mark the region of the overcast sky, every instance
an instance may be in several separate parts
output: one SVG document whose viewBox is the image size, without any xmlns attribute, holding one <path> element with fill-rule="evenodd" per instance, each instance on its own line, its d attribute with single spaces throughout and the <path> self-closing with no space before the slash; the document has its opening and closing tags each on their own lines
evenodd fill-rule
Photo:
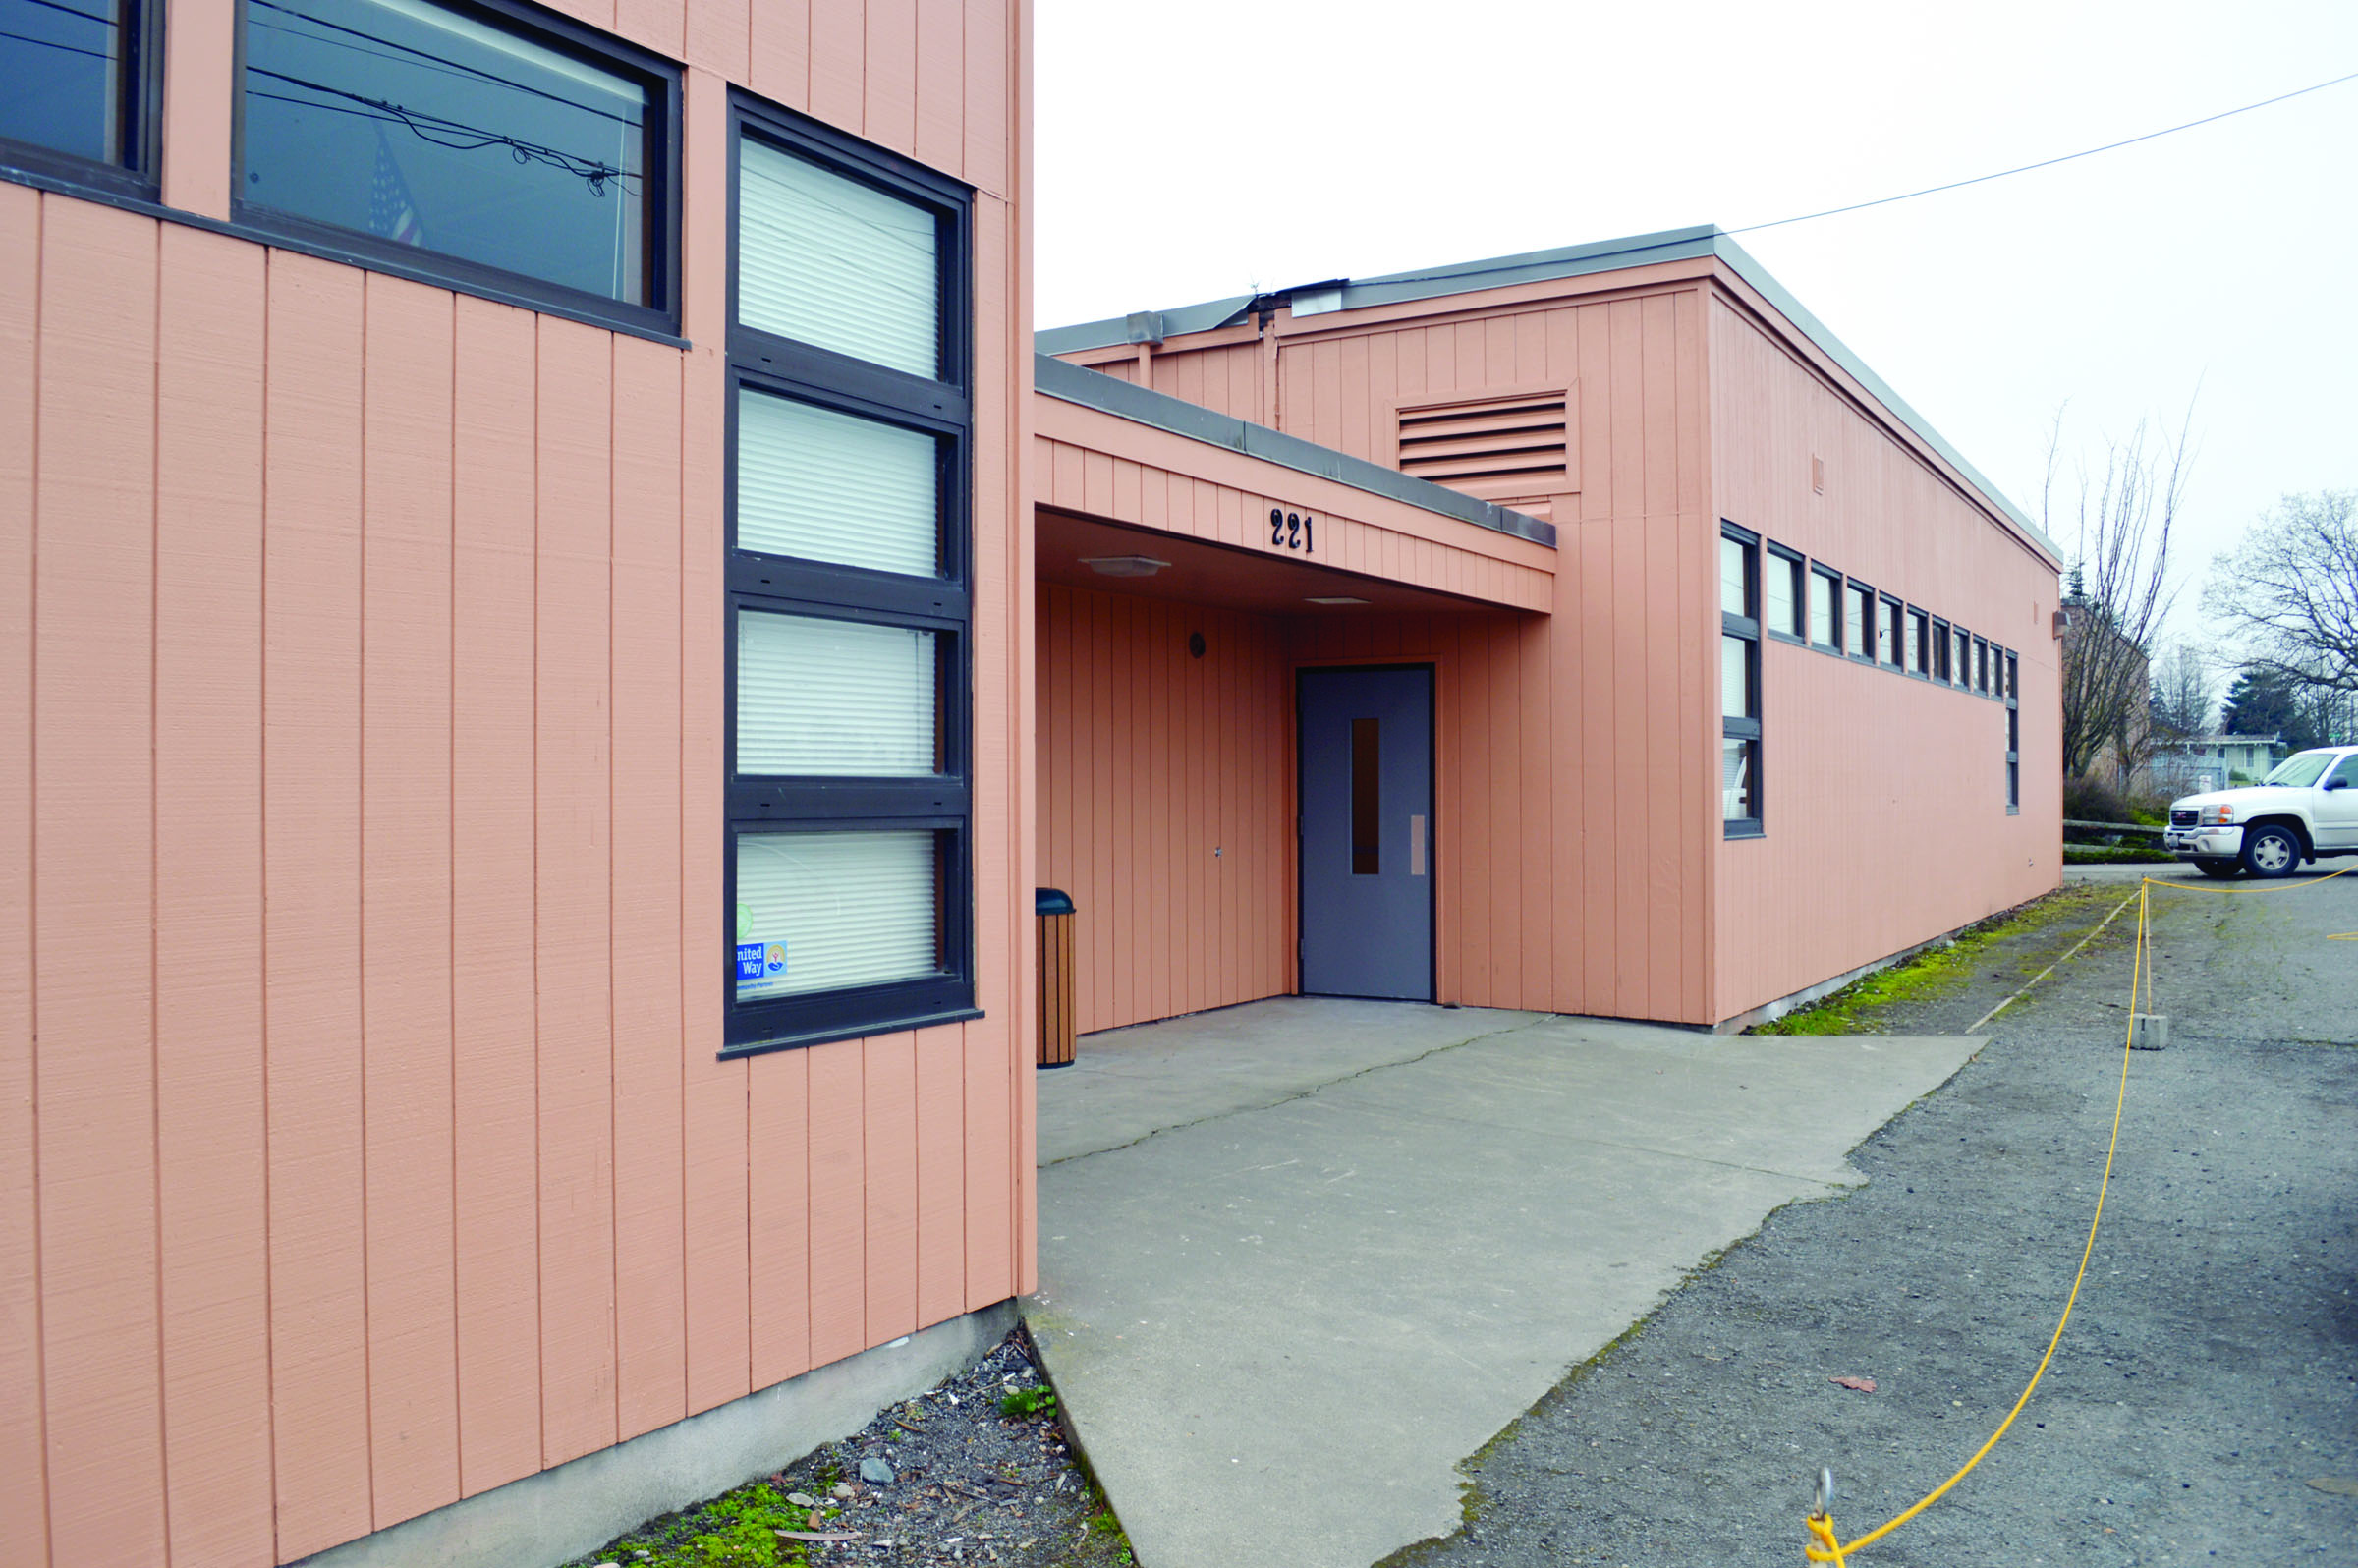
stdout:
<svg viewBox="0 0 2358 1568">
<path fill-rule="evenodd" d="M 1703 223 L 1735 228 L 1974 176 L 2157 130 L 2358 70 L 2358 4 L 1989 1 L 1975 7 L 1819 3 L 1660 6 L 1367 0 L 1193 0 L 1168 5 L 1042 0 L 1037 13 L 1037 324 L 1056 325 L 1341 275 L 1360 276 Z M 2207 563 L 2280 493 L 2358 484 L 2358 81 L 2219 123 L 1971 189 L 1742 236 L 1739 242 L 2014 501 L 2036 516 L 2049 422 L 2064 407 L 2067 453 L 2093 455 L 2143 419 L 2173 427 L 2191 403 L 2198 448 L 2181 550 L 2186 628 Z"/>
</svg>

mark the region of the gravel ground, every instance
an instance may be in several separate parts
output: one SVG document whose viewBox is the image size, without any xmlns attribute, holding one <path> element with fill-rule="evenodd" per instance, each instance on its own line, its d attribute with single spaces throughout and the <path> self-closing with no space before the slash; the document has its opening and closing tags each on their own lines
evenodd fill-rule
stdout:
<svg viewBox="0 0 2358 1568">
<path fill-rule="evenodd" d="M 1955 1471 L 2002 1419 L 2043 1352 L 2080 1259 L 2114 1106 L 2135 911 L 2000 1018 L 1975 1061 L 1853 1153 L 1871 1184 L 1847 1197 L 1783 1209 L 1470 1461 L 1469 1526 L 1393 1559 L 1416 1564 L 1781 1565 L 1800 1563 L 1811 1476 L 1830 1464 L 1844 1539 L 1878 1525 Z M 2105 1217 L 2077 1310 L 2041 1389 L 1992 1457 L 1929 1513 L 1850 1560 L 1921 1567 L 2358 1561 L 2358 950 L 2326 939 L 2358 928 L 2358 875 L 2285 897 L 2167 900 L 2155 945 L 2171 1048 L 2136 1054 Z M 1860 1025 L 1889 1033 L 1956 1033 L 2050 961 L 2135 886 L 2080 890 L 2066 919 L 1983 954 L 1972 977 L 1940 995 L 1888 1005 Z M 1872 1394 L 1834 1385 L 1835 1376 L 1874 1378 Z"/>
<path fill-rule="evenodd" d="M 1107 1568 L 1132 1561 L 1127 1540 L 1072 1455 L 1054 1415 L 1054 1397 L 1037 1372 L 1020 1328 L 978 1364 L 915 1399 L 890 1407 L 860 1432 L 700 1507 L 653 1520 L 568 1568 L 765 1568 L 792 1564 L 1004 1565 L 1008 1568 Z"/>
</svg>

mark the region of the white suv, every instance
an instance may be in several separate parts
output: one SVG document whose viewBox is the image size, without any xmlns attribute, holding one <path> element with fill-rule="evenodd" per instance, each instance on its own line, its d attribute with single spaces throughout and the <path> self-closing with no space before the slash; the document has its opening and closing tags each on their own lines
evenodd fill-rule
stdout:
<svg viewBox="0 0 2358 1568">
<path fill-rule="evenodd" d="M 2336 855 L 2358 855 L 2358 746 L 2300 751 L 2276 766 L 2260 785 L 2189 796 L 2171 803 L 2166 848 L 2210 876 L 2225 878 L 2243 871 L 2257 877 L 2283 877 L 2303 862 Z"/>
</svg>

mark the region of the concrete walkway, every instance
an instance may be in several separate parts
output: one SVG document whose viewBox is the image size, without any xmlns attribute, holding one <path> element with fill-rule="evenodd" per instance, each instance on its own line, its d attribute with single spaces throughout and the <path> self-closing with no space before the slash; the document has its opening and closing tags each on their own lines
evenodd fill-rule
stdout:
<svg viewBox="0 0 2358 1568">
<path fill-rule="evenodd" d="M 1084 1038 L 1076 1066 L 1039 1075 L 1041 1291 L 1025 1308 L 1078 1434 L 1147 1568 L 1228 1568 L 1271 1561 L 1297 1568 L 1363 1568 L 1406 1544 L 1453 1529 L 1461 1509 L 1456 1466 L 1774 1207 L 1859 1184 L 1845 1153 L 1905 1105 L 1947 1080 L 1981 1042 L 1960 1038 L 1718 1036 L 1645 1026 L 1483 1010 L 1288 998 Z"/>
</svg>

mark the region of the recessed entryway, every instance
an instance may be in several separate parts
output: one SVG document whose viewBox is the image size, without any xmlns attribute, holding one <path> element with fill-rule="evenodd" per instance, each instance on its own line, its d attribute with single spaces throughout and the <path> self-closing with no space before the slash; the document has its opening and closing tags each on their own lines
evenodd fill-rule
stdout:
<svg viewBox="0 0 2358 1568">
<path fill-rule="evenodd" d="M 1432 671 L 1431 666 L 1304 670 L 1299 683 L 1300 765 L 1301 990 L 1307 994 L 1430 1001 L 1433 999 L 1432 756 Z"/>
</svg>

